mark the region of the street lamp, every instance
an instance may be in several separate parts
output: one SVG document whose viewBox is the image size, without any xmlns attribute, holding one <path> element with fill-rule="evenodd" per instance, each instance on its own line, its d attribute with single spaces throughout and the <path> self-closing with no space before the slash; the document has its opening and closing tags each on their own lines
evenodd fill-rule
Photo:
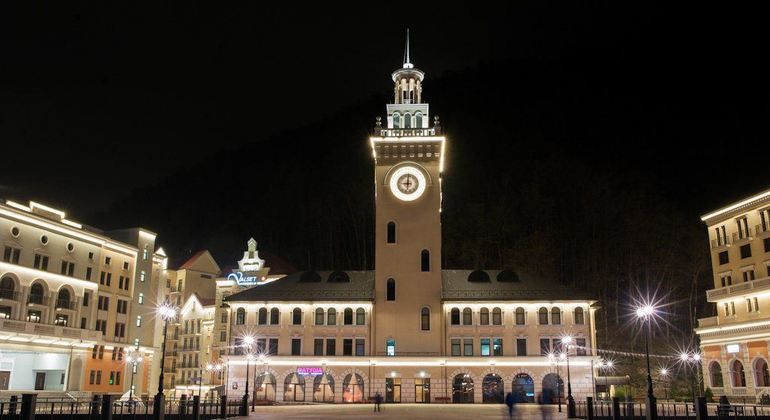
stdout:
<svg viewBox="0 0 770 420">
<path fill-rule="evenodd" d="M 649 344 L 649 337 L 651 334 L 651 319 L 656 310 L 652 305 L 646 304 L 636 309 L 636 315 L 645 324 L 647 329 L 644 335 L 645 337 L 645 349 L 647 369 L 647 382 L 648 388 L 647 393 L 646 416 L 647 420 L 652 420 L 657 419 L 657 408 L 656 401 L 654 396 L 650 365 Z"/>
<path fill-rule="evenodd" d="M 242 345 L 246 350 L 247 354 L 246 359 L 246 380 L 245 389 L 242 401 L 241 414 L 242 416 L 246 416 L 248 411 L 248 403 L 249 381 L 249 366 L 250 362 L 253 357 L 251 353 L 251 348 L 255 341 L 255 338 L 251 335 L 245 335 L 242 339 Z"/>
<path fill-rule="evenodd" d="M 659 370 L 659 376 L 664 379 L 662 379 L 664 390 L 664 399 L 666 400 L 668 399 L 667 390 L 668 392 L 667 386 L 667 382 L 666 380 L 669 374 L 669 370 L 664 367 Z"/>
<path fill-rule="evenodd" d="M 701 360 L 701 355 L 696 352 L 691 353 L 687 352 L 682 352 L 679 357 L 681 361 L 685 366 L 685 371 L 687 375 L 691 372 L 688 372 L 691 365 L 692 365 L 692 372 L 690 375 L 691 389 L 692 387 L 693 403 L 695 404 L 696 393 L 695 378 L 697 370 L 697 365 Z"/>
<path fill-rule="evenodd" d="M 158 420 L 163 420 L 164 414 L 164 396 L 163 392 L 164 382 L 164 366 L 167 335 L 168 322 L 176 317 L 176 308 L 167 302 L 165 302 L 156 308 L 156 315 L 161 318 L 164 322 L 162 347 L 160 365 L 160 372 L 158 390 L 154 400 L 154 417 Z"/>
<path fill-rule="evenodd" d="M 604 374 L 604 380 L 605 378 L 604 385 L 606 390 L 606 392 L 609 397 L 609 388 L 607 382 L 607 372 L 612 370 L 614 366 L 614 362 L 611 360 L 609 360 L 603 359 L 599 367 L 600 369 Z"/>
<path fill-rule="evenodd" d="M 563 354 L 560 354 L 558 358 L 553 353 L 549 353 L 547 356 L 551 363 L 556 365 L 557 375 L 557 396 L 558 412 L 562 413 L 561 396 L 561 384 L 562 382 L 560 374 L 559 359 L 562 358 Z"/>
<path fill-rule="evenodd" d="M 572 343 L 573 339 L 570 335 L 566 335 L 561 338 L 561 344 L 566 345 L 566 356 L 568 381 L 567 382 L 567 404 L 568 418 L 576 418 L 576 409 L 574 399 L 572 395 L 570 370 L 569 355 L 570 344 Z M 565 354 L 563 351 L 562 354 Z"/>
<path fill-rule="evenodd" d="M 131 407 L 133 400 L 134 378 L 137 369 L 137 365 L 143 361 L 143 357 L 138 348 L 133 348 L 127 355 L 125 359 L 127 364 L 131 364 L 131 379 L 129 395 L 129 407 Z"/>
</svg>

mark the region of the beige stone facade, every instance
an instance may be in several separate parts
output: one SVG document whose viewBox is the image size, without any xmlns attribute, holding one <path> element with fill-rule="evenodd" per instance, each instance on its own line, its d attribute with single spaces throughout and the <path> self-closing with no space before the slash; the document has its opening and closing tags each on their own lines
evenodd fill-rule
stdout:
<svg viewBox="0 0 770 420">
<path fill-rule="evenodd" d="M 768 343 L 770 339 L 770 207 L 770 191 L 765 191 L 714 211 L 702 217 L 702 221 L 707 225 L 710 245 L 713 277 L 713 288 L 707 291 L 707 300 L 716 306 L 716 316 L 700 319 L 696 332 L 699 336 L 703 359 L 702 366 L 705 385 L 712 388 L 715 395 L 757 398 L 763 394 L 770 394 L 770 378 L 768 374 Z"/>
</svg>

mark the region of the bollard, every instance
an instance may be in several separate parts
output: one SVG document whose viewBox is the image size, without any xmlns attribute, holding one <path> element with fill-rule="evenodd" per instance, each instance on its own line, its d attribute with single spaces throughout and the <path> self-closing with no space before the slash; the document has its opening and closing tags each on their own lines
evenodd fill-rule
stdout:
<svg viewBox="0 0 770 420">
<path fill-rule="evenodd" d="M 36 401 L 37 395 L 35 394 L 22 394 L 22 400 L 21 407 L 20 420 L 35 420 L 35 415 Z"/>
<path fill-rule="evenodd" d="M 113 412 L 112 407 L 115 397 L 115 395 L 104 394 L 102 397 L 101 408 L 101 413 L 100 420 L 112 420 Z"/>
<path fill-rule="evenodd" d="M 240 412 L 240 416 L 248 416 L 248 396 L 244 395 L 241 402 Z"/>
<path fill-rule="evenodd" d="M 200 420 L 200 397 L 199 395 L 195 395 L 194 397 L 193 395 L 192 408 L 192 420 Z"/>
<path fill-rule="evenodd" d="M 153 416 L 154 420 L 164 420 L 165 408 L 165 397 L 163 393 L 159 393 L 155 395 L 154 399 L 153 412 Z"/>
<path fill-rule="evenodd" d="M 707 406 L 705 397 L 697 397 L 695 404 L 695 412 L 697 420 L 707 420 L 708 418 L 707 410 Z"/>
<path fill-rule="evenodd" d="M 594 413 L 593 398 L 591 397 L 587 397 L 586 400 L 586 419 L 589 420 L 593 420 L 594 418 Z"/>
<path fill-rule="evenodd" d="M 225 395 L 220 395 L 220 414 L 223 419 L 227 417 L 227 396 Z"/>
<path fill-rule="evenodd" d="M 620 407 L 619 400 L 617 397 L 613 397 L 612 400 L 612 419 L 615 420 L 620 420 Z"/>
</svg>

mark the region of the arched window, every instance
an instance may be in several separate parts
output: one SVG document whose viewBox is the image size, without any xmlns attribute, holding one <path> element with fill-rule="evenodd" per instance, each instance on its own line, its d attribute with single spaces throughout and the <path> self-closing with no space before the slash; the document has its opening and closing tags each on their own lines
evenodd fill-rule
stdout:
<svg viewBox="0 0 770 420">
<path fill-rule="evenodd" d="M 57 303 L 57 307 L 60 308 L 70 308 L 70 294 L 68 290 L 64 288 L 63 288 L 58 292 Z"/>
<path fill-rule="evenodd" d="M 396 284 L 394 279 L 392 278 L 391 278 L 387 280 L 387 286 L 386 297 L 388 301 L 395 301 L 396 297 Z"/>
<path fill-rule="evenodd" d="M 574 313 L 574 323 L 578 325 L 583 325 L 585 321 L 584 320 L 584 311 L 582 307 L 576 307 Z"/>
<path fill-rule="evenodd" d="M 324 310 L 321 308 L 317 308 L 315 312 L 315 325 L 322 325 L 324 324 L 325 314 Z"/>
<path fill-rule="evenodd" d="M 481 308 L 480 312 L 479 313 L 479 324 L 482 325 L 489 325 L 489 310 L 486 308 Z"/>
<path fill-rule="evenodd" d="M 272 374 L 268 373 L 262 373 L 257 377 L 255 385 L 255 399 L 258 401 L 275 401 L 276 382 L 275 378 Z"/>
<path fill-rule="evenodd" d="M 504 386 L 502 378 L 496 374 L 488 374 L 483 378 L 482 385 L 482 402 L 487 403 L 493 403 L 502 404 L 504 401 Z"/>
<path fill-rule="evenodd" d="M 523 307 L 518 307 L 515 311 L 515 321 L 516 325 L 525 325 L 526 321 L 525 311 Z"/>
<path fill-rule="evenodd" d="M 343 321 L 344 325 L 353 325 L 353 311 L 351 308 L 347 308 L 344 310 L 343 317 Z"/>
<path fill-rule="evenodd" d="M 261 325 L 266 325 L 267 323 L 267 309 L 265 308 L 260 308 L 258 312 L 258 324 Z"/>
<path fill-rule="evenodd" d="M 469 308 L 465 308 L 463 311 L 463 325 L 472 325 L 472 310 Z"/>
<path fill-rule="evenodd" d="M 396 226 L 395 222 L 392 221 L 387 223 L 387 243 L 392 244 L 396 243 Z"/>
<path fill-rule="evenodd" d="M 296 373 L 292 373 L 285 378 L 284 385 L 284 401 L 300 402 L 305 400 L 305 392 L 304 394 L 305 382 L 304 377 Z"/>
<path fill-rule="evenodd" d="M 405 113 L 404 116 L 404 128 L 411 128 L 412 124 L 411 118 L 411 114 L 409 113 Z"/>
<path fill-rule="evenodd" d="M 553 307 L 551 311 L 551 320 L 553 325 L 560 325 L 561 323 L 561 312 L 559 308 L 557 307 Z"/>
<path fill-rule="evenodd" d="M 458 308 L 453 308 L 450 312 L 450 321 L 451 325 L 460 325 L 460 312 Z"/>
<path fill-rule="evenodd" d="M 711 388 L 719 388 L 723 387 L 723 378 L 722 373 L 721 366 L 718 362 L 714 361 L 709 366 L 709 375 L 711 383 Z"/>
<path fill-rule="evenodd" d="M 422 272 L 426 272 L 430 271 L 430 253 L 428 250 L 424 249 L 421 252 L 421 270 Z"/>
<path fill-rule="evenodd" d="M 336 311 L 334 308 L 330 308 L 327 312 L 327 325 L 331 325 L 332 326 L 336 325 Z"/>
<path fill-rule="evenodd" d="M 459 374 L 454 377 L 452 384 L 452 403 L 474 403 L 474 382 L 469 374 Z"/>
<path fill-rule="evenodd" d="M 294 308 L 292 312 L 292 324 L 295 325 L 301 325 L 302 323 L 302 312 L 300 308 Z"/>
<path fill-rule="evenodd" d="M 424 331 L 429 331 L 430 329 L 430 311 L 428 307 L 423 307 L 421 310 L 421 330 Z"/>
<path fill-rule="evenodd" d="M 754 363 L 755 382 L 755 386 L 760 387 L 766 387 L 770 386 L 770 375 L 768 371 L 768 366 L 767 362 L 763 359 L 759 359 Z"/>
<path fill-rule="evenodd" d="M 13 279 L 9 277 L 4 277 L 0 282 L 0 298 L 9 299 L 13 299 L 15 288 L 15 283 Z"/>
<path fill-rule="evenodd" d="M 29 299 L 29 303 L 36 304 L 44 304 L 44 295 L 45 294 L 43 286 L 39 283 L 35 283 L 31 286 Z"/>
<path fill-rule="evenodd" d="M 314 379 L 313 402 L 325 402 L 329 403 L 334 402 L 334 378 L 329 374 L 325 374 L 316 376 Z"/>
<path fill-rule="evenodd" d="M 365 325 L 365 310 L 362 308 L 358 308 L 356 311 L 356 325 Z"/>
<path fill-rule="evenodd" d="M 548 325 L 548 311 L 545 307 L 541 307 L 538 311 L 538 317 L 540 326 L 541 325 Z"/>
<path fill-rule="evenodd" d="M 364 379 L 358 374 L 348 374 L 343 381 L 343 402 L 351 403 L 352 402 L 363 402 L 364 394 Z"/>
<path fill-rule="evenodd" d="M 393 113 L 392 116 L 393 124 L 393 128 L 400 128 L 400 114 L 396 113 Z"/>
<path fill-rule="evenodd" d="M 244 308 L 238 308 L 236 312 L 236 325 L 241 325 L 245 324 L 245 317 L 246 313 Z"/>
<path fill-rule="evenodd" d="M 278 325 L 280 322 L 280 313 L 278 308 L 272 308 L 270 312 L 270 324 L 273 325 Z"/>
<path fill-rule="evenodd" d="M 741 362 L 735 359 L 732 366 L 732 383 L 733 387 L 746 387 L 745 373 L 744 368 Z"/>
<path fill-rule="evenodd" d="M 419 112 L 418 111 L 415 115 L 415 127 L 417 128 L 421 128 L 423 127 L 422 114 Z"/>
<path fill-rule="evenodd" d="M 492 321 L 493 325 L 502 325 L 502 312 L 500 308 L 494 308 L 492 312 Z"/>
</svg>

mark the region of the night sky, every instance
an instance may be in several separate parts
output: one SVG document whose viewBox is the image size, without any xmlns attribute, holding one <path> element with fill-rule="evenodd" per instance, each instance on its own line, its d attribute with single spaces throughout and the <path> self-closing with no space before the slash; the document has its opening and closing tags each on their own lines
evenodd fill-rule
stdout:
<svg viewBox="0 0 770 420">
<path fill-rule="evenodd" d="M 500 75 L 530 74 L 531 80 L 517 81 L 535 91 L 543 85 L 543 96 L 528 94 L 538 112 L 568 116 L 556 127 L 546 127 L 551 141 L 585 162 L 650 182 L 660 196 L 685 208 L 695 222 L 700 214 L 744 195 L 770 187 L 764 164 L 768 153 L 768 27 L 761 12 L 724 3 L 717 8 L 679 2 L 625 4 L 575 1 L 571 2 L 470 2 L 457 7 L 448 2 L 426 4 L 357 2 L 351 6 L 254 3 L 248 8 L 211 9 L 190 3 L 176 6 L 126 3 L 118 7 L 56 3 L 0 12 L 0 142 L 4 168 L 0 173 L 0 196 L 23 201 L 32 199 L 66 209 L 73 219 L 88 223 L 92 214 L 108 211 L 138 189 L 152 186 L 197 163 L 213 169 L 245 171 L 258 179 L 260 157 L 255 156 L 248 171 L 216 153 L 278 138 L 296 128 L 329 121 L 341 112 L 393 92 L 389 73 L 401 65 L 405 28 L 412 30 L 412 61 L 427 74 L 424 90 L 433 112 L 441 114 L 442 104 L 430 101 L 463 83 L 463 89 L 474 89 L 474 81 L 455 76 L 500 64 L 522 71 Z M 510 116 L 493 108 L 485 111 L 504 127 Z M 486 106 L 482 93 L 463 105 L 477 110 Z M 500 138 L 476 138 L 478 148 L 493 148 Z M 119 227 L 122 221 L 101 217 L 109 227 Z M 217 190 L 206 190 L 206 199 L 217 199 Z M 516 104 L 525 117 L 530 104 Z M 362 144 L 368 127 L 360 126 Z M 267 159 L 289 159 L 293 156 L 271 156 Z M 539 73 L 541 68 L 558 70 Z"/>
</svg>

